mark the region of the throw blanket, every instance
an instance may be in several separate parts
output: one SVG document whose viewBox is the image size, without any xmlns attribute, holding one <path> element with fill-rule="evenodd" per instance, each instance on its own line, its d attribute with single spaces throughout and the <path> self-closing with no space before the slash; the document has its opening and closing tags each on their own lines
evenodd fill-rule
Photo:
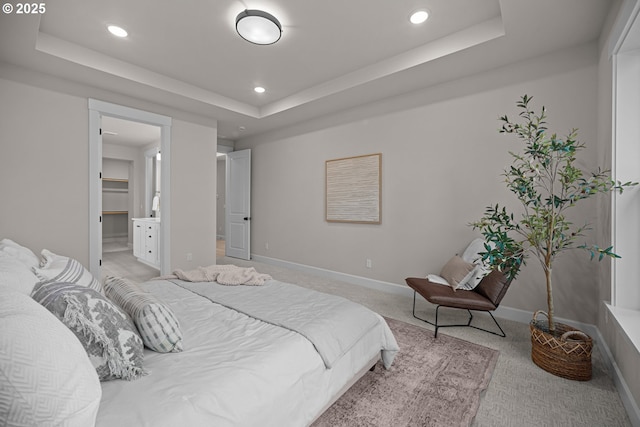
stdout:
<svg viewBox="0 0 640 427">
<path fill-rule="evenodd" d="M 244 268 L 233 265 L 213 265 L 206 267 L 198 267 L 197 269 L 186 271 L 180 269 L 174 270 L 173 275 L 169 276 L 161 277 L 161 279 L 166 279 L 177 278 L 185 281 L 194 282 L 217 282 L 223 285 L 246 285 L 257 286 L 262 285 L 268 280 L 273 279 L 270 275 L 258 273 L 253 267 Z"/>
<path fill-rule="evenodd" d="M 265 322 L 297 332 L 309 340 L 321 357 L 328 370 L 365 335 L 373 329 L 381 326 L 384 331 L 383 336 L 382 360 L 386 368 L 390 367 L 398 350 L 398 345 L 389 327 L 381 316 L 365 307 L 344 298 L 315 291 L 294 285 L 272 280 L 256 288 L 220 286 L 215 283 L 188 283 L 178 280 L 169 280 L 174 284 L 219 304 Z"/>
</svg>

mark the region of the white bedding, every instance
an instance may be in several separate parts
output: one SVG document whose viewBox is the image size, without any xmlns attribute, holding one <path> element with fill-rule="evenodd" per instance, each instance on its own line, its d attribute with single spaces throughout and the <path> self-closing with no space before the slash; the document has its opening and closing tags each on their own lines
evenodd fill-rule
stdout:
<svg viewBox="0 0 640 427">
<path fill-rule="evenodd" d="M 96 425 L 101 427 L 126 425 L 159 427 L 164 426 L 308 426 L 344 386 L 384 349 L 390 352 L 397 351 L 397 345 L 384 319 L 376 314 L 379 324 L 366 332 L 349 351 L 328 369 L 312 343 L 297 332 L 255 319 L 234 310 L 226 308 L 167 281 L 152 281 L 142 285 L 171 307 L 181 324 L 185 350 L 180 353 L 156 353 L 145 349 L 145 366 L 151 373 L 147 376 L 131 382 L 117 380 L 102 383 L 103 394 Z M 310 308 L 313 308 L 313 298 L 309 298 Z M 282 303 L 286 306 L 286 296 L 282 296 Z"/>
</svg>

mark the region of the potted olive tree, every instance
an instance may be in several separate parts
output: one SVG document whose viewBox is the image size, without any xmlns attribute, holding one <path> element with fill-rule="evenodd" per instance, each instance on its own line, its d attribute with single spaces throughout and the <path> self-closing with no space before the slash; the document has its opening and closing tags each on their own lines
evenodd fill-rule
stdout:
<svg viewBox="0 0 640 427">
<path fill-rule="evenodd" d="M 603 248 L 593 244 L 589 245 L 579 242 L 589 225 L 574 225 L 566 216 L 567 211 L 581 201 L 601 193 L 620 191 L 637 183 L 617 183 L 611 180 L 609 172 L 600 170 L 587 174 L 574 165 L 577 152 L 584 148 L 584 144 L 577 141 L 577 130 L 573 129 L 563 138 L 548 132 L 545 106 L 538 115 L 529 108 L 532 97 L 525 95 L 516 103 L 520 111 L 518 120 L 513 121 L 506 116 L 500 117 L 502 124 L 499 133 L 514 134 L 524 146 L 520 153 L 510 152 L 513 162 L 504 172 L 508 189 L 515 194 L 524 211 L 519 219 L 498 204 L 487 208 L 483 217 L 470 225 L 482 233 L 486 241 L 483 257 L 486 262 L 514 277 L 529 256 L 536 258 L 541 264 L 545 277 L 547 301 L 547 312 L 537 310 L 530 325 L 532 341 L 532 359 L 537 365 L 554 374 L 570 379 L 587 380 L 591 378 L 591 338 L 569 326 L 556 322 L 554 316 L 552 269 L 555 258 L 566 250 L 583 249 L 590 253 L 591 258 L 618 257 L 611 246 Z M 547 318 L 536 318 L 542 313 Z"/>
</svg>

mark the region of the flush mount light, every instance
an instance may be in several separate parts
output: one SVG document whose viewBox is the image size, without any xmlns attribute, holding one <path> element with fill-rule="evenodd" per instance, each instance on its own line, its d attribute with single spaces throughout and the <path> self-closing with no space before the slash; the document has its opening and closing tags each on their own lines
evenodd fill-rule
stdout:
<svg viewBox="0 0 640 427">
<path fill-rule="evenodd" d="M 128 34 L 126 30 L 118 26 L 113 25 L 109 25 L 107 28 L 110 33 L 118 37 L 119 37 L 123 38 L 128 36 Z"/>
<path fill-rule="evenodd" d="M 267 90 L 263 87 L 258 86 L 254 88 L 254 91 L 257 93 L 263 93 Z"/>
<path fill-rule="evenodd" d="M 236 29 L 239 35 L 244 39 L 252 43 L 262 45 L 268 45 L 276 42 L 281 38 L 282 28 L 280 22 L 272 15 L 266 12 L 259 10 L 245 10 L 236 16 Z"/>
<path fill-rule="evenodd" d="M 420 24 L 424 22 L 428 19 L 430 13 L 426 10 L 420 10 L 415 12 L 410 16 L 410 22 L 414 24 Z"/>
</svg>

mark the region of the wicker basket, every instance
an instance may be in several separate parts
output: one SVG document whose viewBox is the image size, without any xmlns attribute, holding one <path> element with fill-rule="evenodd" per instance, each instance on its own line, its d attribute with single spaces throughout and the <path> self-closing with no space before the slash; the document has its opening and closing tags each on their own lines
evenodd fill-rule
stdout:
<svg viewBox="0 0 640 427">
<path fill-rule="evenodd" d="M 581 331 L 564 324 L 556 323 L 556 333 L 553 335 L 540 329 L 537 325 L 537 317 L 539 313 L 549 317 L 544 311 L 536 311 L 530 324 L 532 347 L 531 360 L 541 368 L 557 376 L 573 380 L 584 381 L 590 380 L 592 375 L 592 368 L 591 357 L 593 345 L 592 339 Z"/>
</svg>

